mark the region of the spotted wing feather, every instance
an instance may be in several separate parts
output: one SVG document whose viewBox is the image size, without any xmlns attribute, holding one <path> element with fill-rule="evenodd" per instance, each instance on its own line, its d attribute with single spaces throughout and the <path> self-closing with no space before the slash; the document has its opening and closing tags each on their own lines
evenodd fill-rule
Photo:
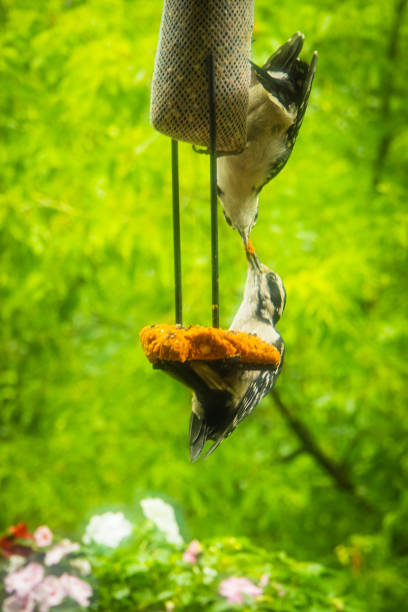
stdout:
<svg viewBox="0 0 408 612">
<path fill-rule="evenodd" d="M 270 390 L 272 388 L 275 378 L 274 371 L 266 370 L 257 375 L 257 376 L 253 383 L 250 384 L 238 407 L 233 420 L 231 433 L 239 423 L 253 411 L 256 406 Z"/>
</svg>

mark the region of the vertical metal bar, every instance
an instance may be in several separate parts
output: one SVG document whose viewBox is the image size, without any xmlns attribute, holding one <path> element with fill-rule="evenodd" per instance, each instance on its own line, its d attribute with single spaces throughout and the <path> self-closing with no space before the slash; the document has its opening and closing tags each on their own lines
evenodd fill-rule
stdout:
<svg viewBox="0 0 408 612">
<path fill-rule="evenodd" d="M 219 326 L 219 282 L 218 259 L 218 230 L 217 207 L 217 171 L 216 148 L 216 115 L 215 92 L 215 65 L 214 56 L 211 54 L 208 59 L 209 83 L 209 108 L 210 130 L 210 172 L 211 206 L 211 254 L 212 276 L 212 326 L 218 328 Z"/>
<path fill-rule="evenodd" d="M 176 324 L 182 324 L 182 291 L 181 268 L 181 255 L 180 232 L 179 188 L 178 152 L 178 142 L 172 138 L 171 143 L 172 171 L 172 192 L 173 214 L 173 233 L 174 255 L 174 268 L 175 290 L 175 314 Z"/>
</svg>

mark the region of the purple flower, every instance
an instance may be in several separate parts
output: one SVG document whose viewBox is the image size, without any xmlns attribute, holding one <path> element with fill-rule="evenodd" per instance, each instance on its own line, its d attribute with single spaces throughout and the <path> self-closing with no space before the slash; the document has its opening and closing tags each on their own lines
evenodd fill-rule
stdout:
<svg viewBox="0 0 408 612">
<path fill-rule="evenodd" d="M 5 588 L 6 592 L 15 592 L 17 598 L 22 599 L 26 597 L 42 580 L 44 576 L 44 567 L 38 563 L 29 563 L 28 565 L 18 570 L 8 574 L 5 579 Z"/>
<path fill-rule="evenodd" d="M 191 563 L 195 563 L 198 561 L 198 557 L 202 551 L 202 547 L 199 541 L 195 539 L 195 540 L 191 541 L 184 553 L 182 557 L 183 561 Z"/>
<path fill-rule="evenodd" d="M 62 558 L 70 553 L 79 551 L 80 547 L 78 543 L 72 542 L 68 539 L 63 539 L 46 553 L 44 561 L 45 565 L 49 566 L 54 565 L 60 562 Z"/>
<path fill-rule="evenodd" d="M 37 585 L 33 591 L 34 598 L 39 604 L 39 608 L 40 612 L 48 612 L 49 608 L 59 605 L 67 595 L 65 588 L 60 578 L 54 575 L 47 575 L 39 585 Z"/>
<path fill-rule="evenodd" d="M 244 603 L 243 594 L 255 598 L 259 597 L 263 592 L 262 588 L 258 587 L 246 578 L 240 577 L 231 577 L 221 582 L 219 588 L 219 594 L 223 596 L 232 604 L 240 604 Z"/>
<path fill-rule="evenodd" d="M 50 529 L 46 526 L 41 526 L 36 529 L 33 535 L 34 535 L 34 539 L 37 546 L 42 547 L 48 546 L 52 543 L 53 535 Z"/>
<path fill-rule="evenodd" d="M 92 595 L 93 591 L 90 585 L 86 582 L 77 577 L 65 573 L 61 576 L 60 580 L 68 596 L 75 601 L 82 607 L 87 607 L 89 604 L 89 599 Z"/>
</svg>

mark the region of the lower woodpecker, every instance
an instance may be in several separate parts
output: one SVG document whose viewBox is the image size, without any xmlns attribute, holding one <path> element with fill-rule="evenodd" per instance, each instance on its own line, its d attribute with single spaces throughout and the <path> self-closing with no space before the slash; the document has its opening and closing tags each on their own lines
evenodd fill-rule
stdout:
<svg viewBox="0 0 408 612">
<path fill-rule="evenodd" d="M 256 369 L 234 363 L 206 361 L 190 362 L 190 366 L 194 373 L 194 391 L 189 436 L 191 462 L 197 460 L 203 450 L 207 439 L 214 442 L 204 457 L 210 455 L 220 444 L 253 409 L 272 388 L 281 370 L 284 352 L 284 342 L 275 327 L 285 308 L 286 294 L 280 277 L 260 262 L 255 253 L 246 252 L 249 264 L 243 301 L 229 329 L 256 335 L 262 340 L 275 347 L 280 353 L 280 362 L 274 369 Z"/>
</svg>

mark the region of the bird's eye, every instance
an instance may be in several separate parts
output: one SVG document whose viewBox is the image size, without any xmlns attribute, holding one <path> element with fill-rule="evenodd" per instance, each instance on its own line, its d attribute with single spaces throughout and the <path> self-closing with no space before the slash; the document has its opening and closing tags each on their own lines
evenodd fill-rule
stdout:
<svg viewBox="0 0 408 612">
<path fill-rule="evenodd" d="M 219 197 L 222 197 L 224 194 L 223 190 L 217 185 L 217 193 Z"/>
</svg>

